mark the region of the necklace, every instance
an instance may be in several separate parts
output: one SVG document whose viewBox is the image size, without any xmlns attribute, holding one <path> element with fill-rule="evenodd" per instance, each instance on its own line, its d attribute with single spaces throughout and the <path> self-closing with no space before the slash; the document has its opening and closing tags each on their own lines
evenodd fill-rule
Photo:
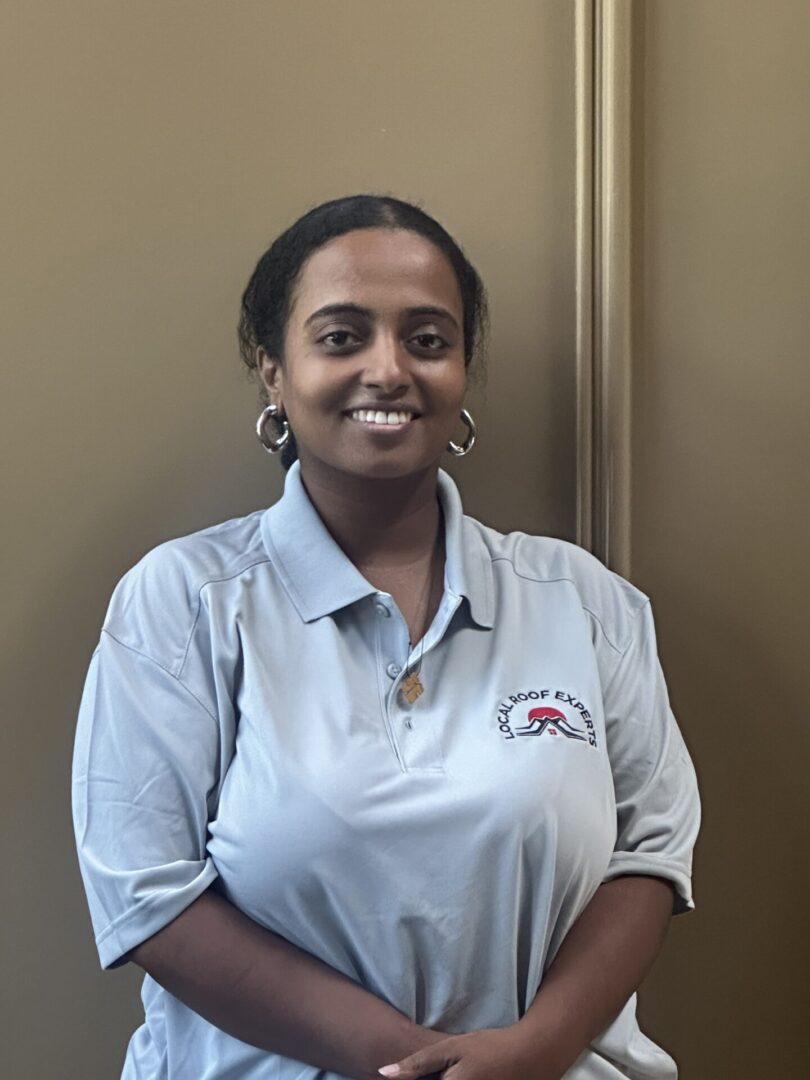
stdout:
<svg viewBox="0 0 810 1080">
<path fill-rule="evenodd" d="M 408 704 L 413 704 L 424 692 L 424 686 L 419 676 L 421 670 L 425 635 L 423 632 L 421 640 L 419 655 L 415 669 L 406 666 L 405 675 L 400 685 L 400 689 Z M 421 607 L 420 622 L 424 620 L 432 592 L 434 573 L 434 558 L 436 549 L 434 546 L 429 563 L 426 586 Z"/>
</svg>

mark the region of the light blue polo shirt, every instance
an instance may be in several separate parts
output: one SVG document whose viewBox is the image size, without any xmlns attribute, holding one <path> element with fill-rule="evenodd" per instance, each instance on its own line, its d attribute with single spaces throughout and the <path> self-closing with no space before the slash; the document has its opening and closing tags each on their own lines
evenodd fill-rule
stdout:
<svg viewBox="0 0 810 1080">
<path fill-rule="evenodd" d="M 101 965 L 110 968 L 212 886 L 251 918 L 355 980 L 420 1024 L 452 1033 L 512 1025 L 526 1012 L 564 936 L 602 882 L 623 874 L 655 874 L 675 885 L 675 912 L 691 910 L 691 861 L 700 815 L 695 772 L 668 703 L 648 599 L 582 549 L 560 540 L 496 531 L 464 515 L 456 486 L 446 472 L 438 473 L 447 551 L 443 599 L 423 642 L 410 652 L 407 627 L 392 598 L 366 581 L 332 538 L 309 499 L 297 463 L 287 473 L 283 497 L 271 507 L 159 545 L 123 576 L 112 596 L 82 696 L 74 754 L 73 799 L 77 844 Z M 245 1044 L 214 1027 L 146 976 L 142 987 L 146 1021 L 131 1038 L 122 1075 L 129 1080 L 338 1080 L 335 1074 Z M 634 994 L 617 1018 L 566 1074 L 567 1080 L 675 1078 L 675 1062 L 637 1028 Z M 424 694 L 410 705 L 399 690 L 405 668 L 420 656 Z"/>
</svg>

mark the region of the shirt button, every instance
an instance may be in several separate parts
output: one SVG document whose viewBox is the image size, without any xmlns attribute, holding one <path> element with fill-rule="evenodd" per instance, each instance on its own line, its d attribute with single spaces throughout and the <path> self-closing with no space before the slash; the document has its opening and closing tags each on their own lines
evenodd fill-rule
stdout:
<svg viewBox="0 0 810 1080">
<path fill-rule="evenodd" d="M 386 671 L 390 678 L 394 679 L 400 674 L 402 670 L 401 666 L 395 663 L 396 662 L 392 662 L 387 665 Z"/>
<path fill-rule="evenodd" d="M 377 603 L 376 608 L 377 614 L 383 617 L 390 617 L 391 613 L 389 609 L 385 604 L 381 603 Z"/>
</svg>

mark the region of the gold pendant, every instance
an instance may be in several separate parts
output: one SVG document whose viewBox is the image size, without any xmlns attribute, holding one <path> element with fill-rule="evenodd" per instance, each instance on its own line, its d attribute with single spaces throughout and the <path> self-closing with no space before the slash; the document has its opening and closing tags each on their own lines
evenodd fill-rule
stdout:
<svg viewBox="0 0 810 1080">
<path fill-rule="evenodd" d="M 411 704 L 417 700 L 424 692 L 424 688 L 416 672 L 411 672 L 401 684 L 400 688 L 407 702 Z"/>
</svg>

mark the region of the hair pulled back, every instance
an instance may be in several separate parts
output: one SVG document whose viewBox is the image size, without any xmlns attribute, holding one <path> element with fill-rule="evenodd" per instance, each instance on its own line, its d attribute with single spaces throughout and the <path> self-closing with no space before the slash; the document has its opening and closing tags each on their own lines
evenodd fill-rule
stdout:
<svg viewBox="0 0 810 1080">
<path fill-rule="evenodd" d="M 473 361 L 479 366 L 488 330 L 488 315 L 486 291 L 480 277 L 457 243 L 437 221 L 417 206 L 390 196 L 357 194 L 328 201 L 310 210 L 279 235 L 259 260 L 242 295 L 238 332 L 240 357 L 254 375 L 258 370 L 258 347 L 283 364 L 284 338 L 295 286 L 306 260 L 319 248 L 336 237 L 360 228 L 408 229 L 426 238 L 445 254 L 455 273 L 462 298 L 465 365 L 469 368 Z M 286 470 L 297 457 L 293 432 L 282 453 L 282 464 Z M 263 406 L 269 402 L 266 389 L 262 384 L 261 399 Z"/>
</svg>

